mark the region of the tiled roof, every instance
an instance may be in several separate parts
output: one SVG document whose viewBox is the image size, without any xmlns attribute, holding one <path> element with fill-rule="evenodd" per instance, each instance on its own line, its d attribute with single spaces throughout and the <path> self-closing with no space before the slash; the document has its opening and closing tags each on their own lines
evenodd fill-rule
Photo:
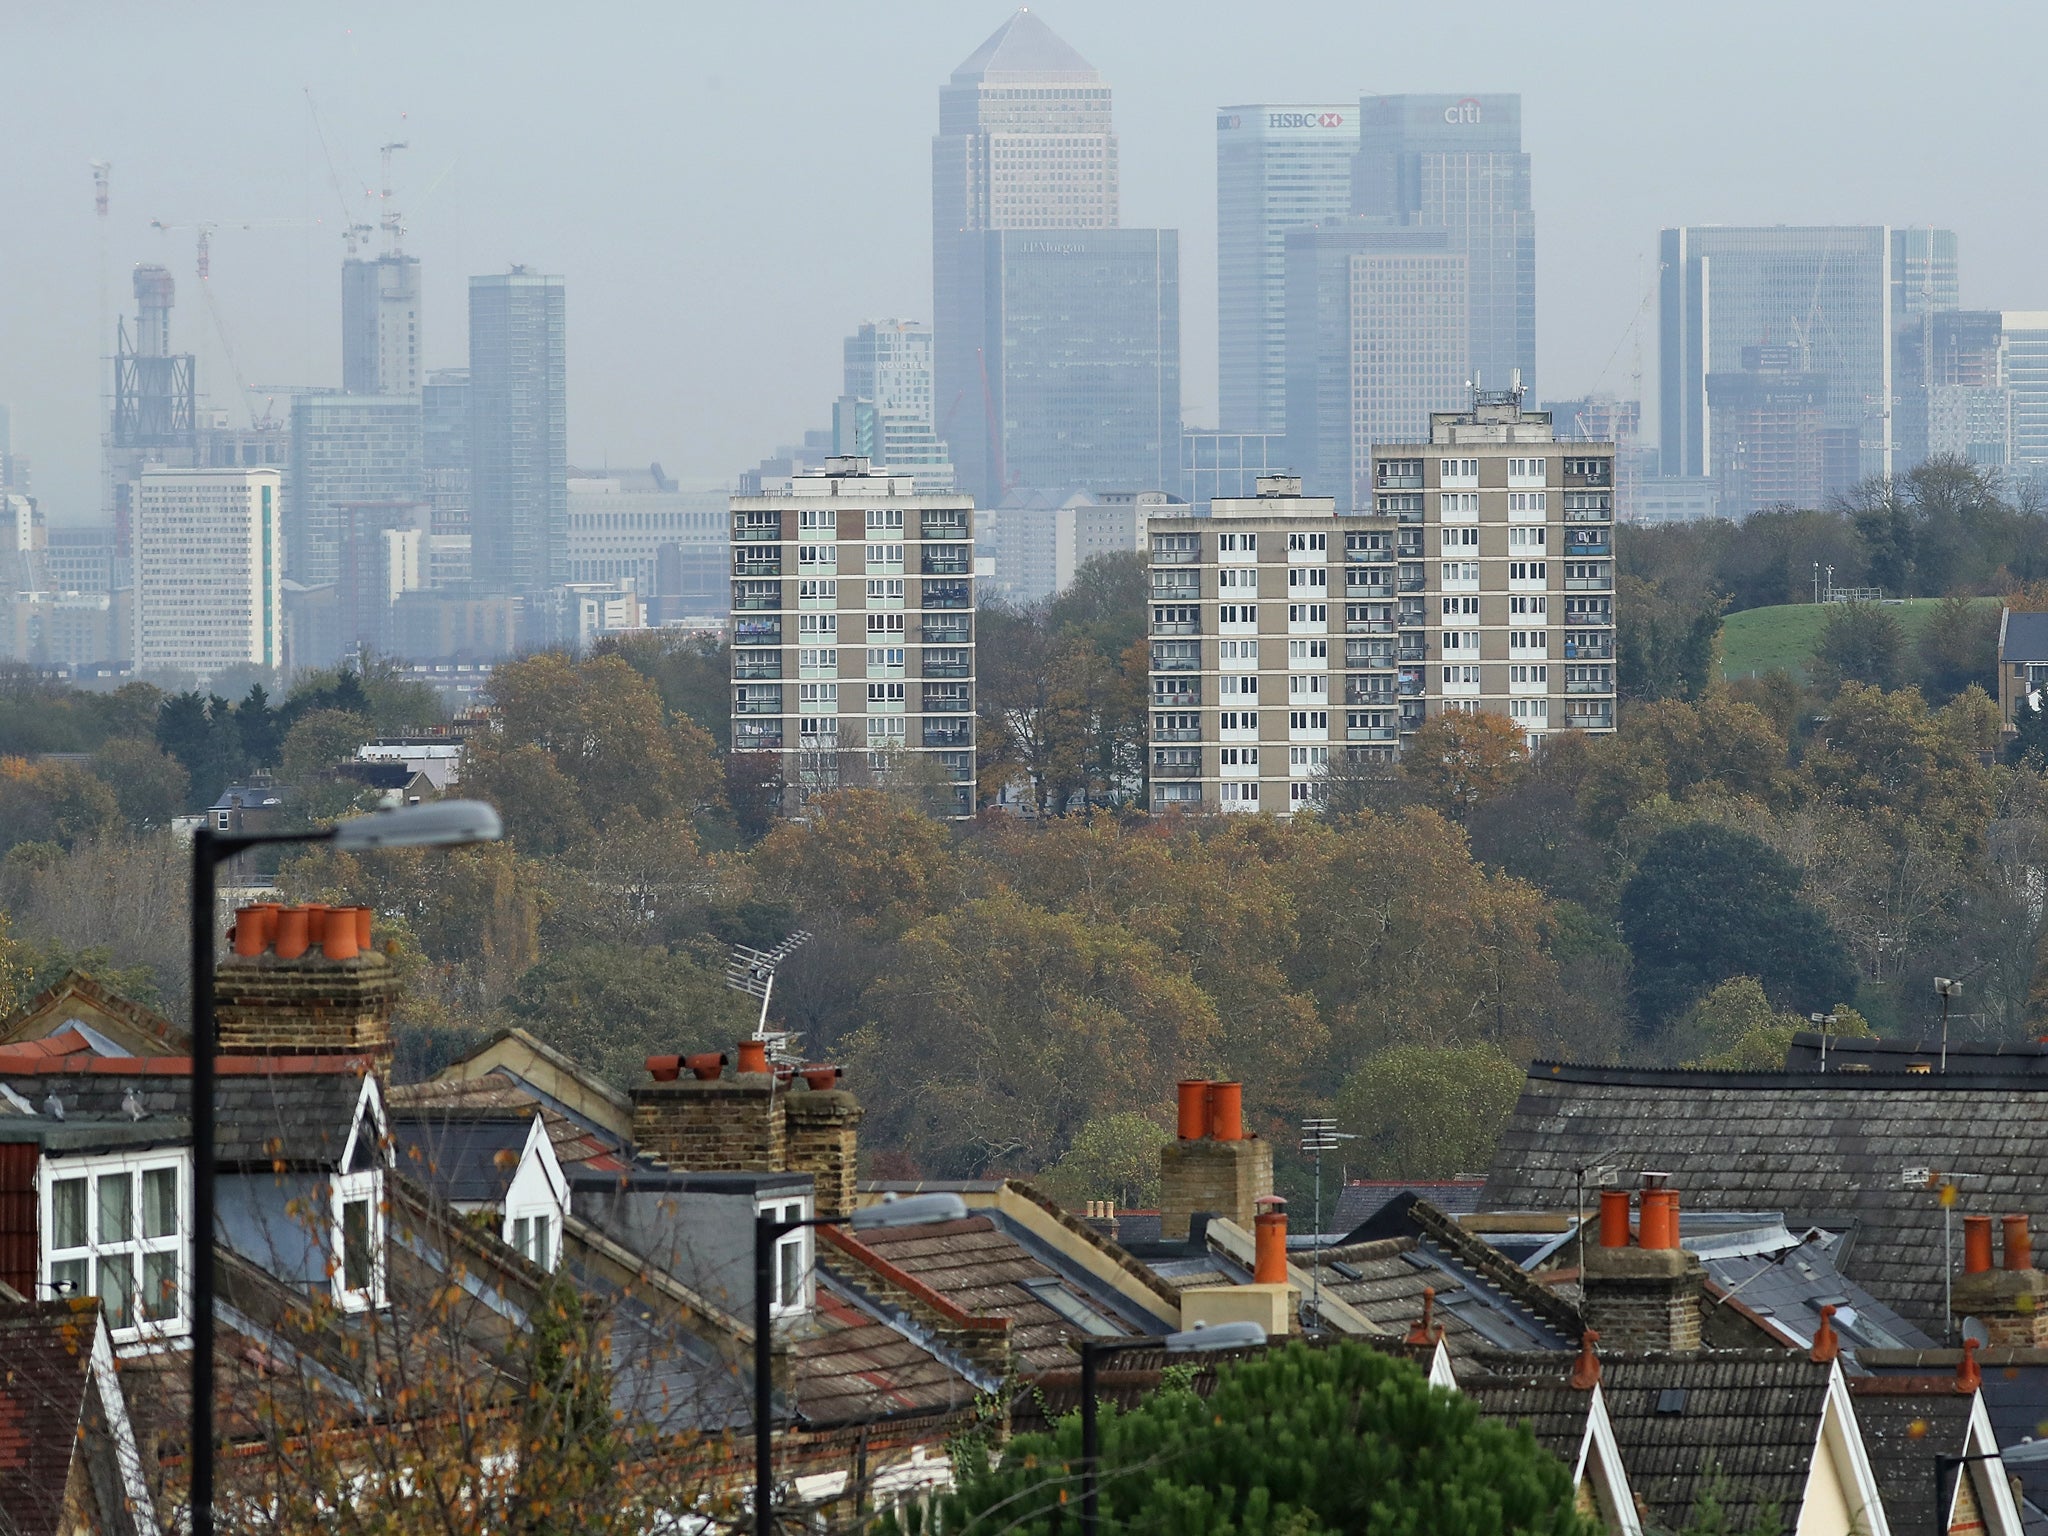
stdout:
<svg viewBox="0 0 2048 1536">
<path fill-rule="evenodd" d="M 2048 1084 L 1979 1075 L 1820 1074 L 1618 1070 L 1536 1062 L 1499 1147 L 1484 1195 L 1490 1207 L 1570 1207 L 1581 1167 L 1592 1161 L 1670 1172 L 1688 1207 L 1780 1210 L 1793 1229 L 1818 1225 L 1847 1239 L 1837 1265 L 1917 1326 L 1936 1330 L 1942 1316 L 1943 1210 L 1934 1192 L 1905 1182 L 1905 1170 L 1931 1168 L 1962 1175 L 1961 1209 L 1988 1213 L 2048 1211 Z"/>
<path fill-rule="evenodd" d="M 343 1154 L 363 1087 L 361 1064 L 342 1058 L 222 1058 L 217 1083 L 217 1156 L 226 1165 L 274 1162 L 332 1166 Z M 191 1103 L 189 1061 L 183 1058 L 102 1058 L 89 1063 L 92 1069 L 26 1074 L 13 1070 L 0 1071 L 0 1077 L 42 1117 L 56 1123 L 48 1102 L 53 1098 L 62 1106 L 64 1123 L 101 1120 L 132 1128 L 163 1121 L 173 1134 L 183 1134 Z"/>
<path fill-rule="evenodd" d="M 2048 613 L 2006 611 L 2003 616 L 2000 662 L 2048 662 Z"/>
<path fill-rule="evenodd" d="M 1727 1513 L 1726 1530 L 1796 1528 L 1826 1399 L 1831 1368 L 1793 1351 L 1603 1355 L 1600 1381 L 1604 1402 L 1631 1485 L 1659 1526 L 1686 1529 L 1701 1498 L 1711 1492 Z M 1474 1363 L 1491 1375 L 1557 1379 L 1556 1356 L 1478 1355 Z"/>
<path fill-rule="evenodd" d="M 166 1050 L 190 1051 L 190 1034 L 154 1011 L 102 985 L 85 972 L 73 969 L 0 1021 L 0 1040 L 7 1039 L 39 1015 L 54 1011 L 70 996 L 80 997 L 94 1009 L 133 1028 L 143 1038 L 154 1041 Z"/>
<path fill-rule="evenodd" d="M 892 1324 L 856 1289 L 837 1282 L 828 1268 L 820 1267 L 814 1332 L 792 1341 L 792 1370 L 797 1407 L 804 1421 L 822 1427 L 868 1422 L 909 1412 L 953 1412 L 972 1407 L 979 1390 L 948 1362 Z"/>
<path fill-rule="evenodd" d="M 0 1305 L 0 1527 L 13 1536 L 55 1536 L 69 1528 L 63 1524 L 67 1486 L 86 1420 L 92 1349 L 97 1325 L 96 1303 L 60 1301 Z"/>
<path fill-rule="evenodd" d="M 860 1232 L 859 1242 L 968 1313 L 981 1316 L 1006 1316 L 1012 1319 L 1010 1338 L 1018 1370 L 1027 1375 L 1073 1366 L 1074 1354 L 1067 1341 L 1091 1330 L 1062 1313 L 1092 1317 L 1099 1332 L 1122 1334 L 1128 1329 L 1115 1315 L 1050 1265 L 1030 1253 L 986 1215 L 975 1214 L 958 1221 Z"/>
<path fill-rule="evenodd" d="M 1572 1470 L 1585 1436 L 1592 1393 L 1572 1388 L 1564 1375 L 1555 1378 L 1478 1376 L 1459 1380 L 1459 1391 L 1471 1400 L 1483 1417 L 1507 1423 L 1526 1423 L 1539 1446 Z"/>
<path fill-rule="evenodd" d="M 1863 1348 L 1933 1347 L 1935 1340 L 1835 1269 L 1825 1237 L 1817 1234 L 1784 1253 L 1703 1258 L 1706 1273 L 1722 1298 L 1732 1298 L 1787 1332 L 1801 1346 L 1809 1344 L 1820 1326 L 1820 1307 L 1831 1304 L 1837 1309 L 1831 1323 L 1847 1351 Z"/>
<path fill-rule="evenodd" d="M 2009 1449 L 2030 1441 L 2048 1440 L 2048 1350 L 1987 1348 L 1976 1351 L 1984 1404 L 1999 1444 Z M 1880 1378 L 1897 1377 L 1953 1381 L 1961 1354 L 1956 1348 L 1918 1351 L 1858 1351 L 1857 1364 Z M 2007 1469 L 2020 1478 L 2031 1502 L 2048 1509 L 2048 1460 L 2013 1459 Z M 1863 1410 L 1858 1401 L 1859 1421 Z"/>
<path fill-rule="evenodd" d="M 1849 1382 L 1855 1414 L 1891 1528 L 1903 1534 L 1937 1529 L 1930 1472 L 1934 1456 L 1964 1454 L 1973 1395 L 1956 1391 L 1954 1375 L 1929 1377 L 1853 1377 Z"/>
<path fill-rule="evenodd" d="M 1355 1180 L 1342 1186 L 1334 1208 L 1322 1228 L 1327 1233 L 1347 1235 L 1402 1193 L 1414 1193 L 1449 1214 L 1460 1214 L 1477 1210 L 1485 1179 L 1476 1178 L 1443 1181 Z"/>
<path fill-rule="evenodd" d="M 460 1203 L 501 1201 L 509 1188 L 531 1130 L 532 1115 L 500 1112 L 489 1114 L 392 1114 L 390 1130 L 397 1165 L 446 1199 Z"/>
<path fill-rule="evenodd" d="M 1445 1329 L 1445 1343 L 1455 1357 L 1486 1349 L 1566 1349 L 1573 1342 L 1559 1325 L 1548 1322 L 1428 1241 L 1415 1235 L 1327 1249 L 1321 1254 L 1323 1288 L 1362 1312 L 1373 1322 L 1400 1334 L 1423 1320 L 1425 1288 L 1435 1292 L 1432 1321 Z M 1313 1260 L 1304 1255 L 1300 1267 L 1313 1272 Z"/>
<path fill-rule="evenodd" d="M 488 1116 L 494 1113 L 540 1113 L 555 1155 L 568 1172 L 578 1164 L 616 1172 L 628 1166 L 621 1147 L 608 1135 L 588 1128 L 547 1103 L 542 1097 L 509 1076 L 494 1073 L 468 1079 L 435 1079 L 424 1082 L 391 1086 L 384 1090 L 394 1119 L 428 1120 L 439 1114 Z"/>
</svg>

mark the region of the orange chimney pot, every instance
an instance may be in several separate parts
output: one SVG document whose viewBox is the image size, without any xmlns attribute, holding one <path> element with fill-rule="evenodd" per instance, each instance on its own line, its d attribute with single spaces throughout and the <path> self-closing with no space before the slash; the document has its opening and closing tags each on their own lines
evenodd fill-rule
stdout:
<svg viewBox="0 0 2048 1536">
<path fill-rule="evenodd" d="M 1982 1382 L 1981 1370 L 1974 1358 L 1980 1342 L 1972 1338 L 1965 1338 L 1963 1342 L 1963 1352 L 1958 1364 L 1956 1390 L 1964 1394 L 1973 1393 L 1980 1389 Z"/>
<path fill-rule="evenodd" d="M 309 942 L 308 915 L 305 908 L 285 905 L 276 912 L 275 953 L 282 959 L 295 959 L 305 955 Z"/>
<path fill-rule="evenodd" d="M 330 961 L 345 961 L 357 958 L 359 951 L 356 935 L 357 931 L 354 909 L 330 906 L 326 911 L 320 943 L 323 956 Z"/>
<path fill-rule="evenodd" d="M 684 1058 L 676 1055 L 651 1055 L 644 1059 L 646 1067 L 654 1080 L 658 1082 L 670 1082 L 678 1079 Z"/>
<path fill-rule="evenodd" d="M 1261 1209 L 1255 1219 L 1255 1256 L 1254 1283 L 1262 1285 L 1284 1285 L 1288 1278 L 1287 1243 L 1287 1218 L 1282 1199 L 1269 1196 L 1260 1198 Z"/>
<path fill-rule="evenodd" d="M 1575 1361 L 1569 1380 L 1570 1388 L 1580 1391 L 1590 1391 L 1599 1384 L 1601 1377 L 1601 1364 L 1594 1347 L 1599 1337 L 1598 1330 L 1588 1329 L 1582 1332 L 1580 1353 Z"/>
<path fill-rule="evenodd" d="M 1987 1272 L 1993 1268 L 1992 1220 L 1988 1214 L 1964 1215 L 1964 1273 L 1974 1274 Z"/>
<path fill-rule="evenodd" d="M 1603 1248 L 1627 1248 L 1630 1238 L 1630 1195 L 1627 1190 L 1611 1189 L 1601 1191 L 1599 1213 L 1599 1246 Z"/>
<path fill-rule="evenodd" d="M 372 909 L 366 905 L 360 905 L 353 908 L 355 918 L 357 946 L 360 951 L 369 951 L 372 946 Z"/>
<path fill-rule="evenodd" d="M 689 1068 L 697 1080 L 704 1081 L 716 1080 L 721 1076 L 728 1059 L 724 1052 L 708 1052 L 693 1054 L 680 1058 L 681 1064 Z"/>
<path fill-rule="evenodd" d="M 748 1039 L 738 1042 L 737 1071 L 742 1074 L 766 1074 L 769 1068 L 765 1041 Z"/>
<path fill-rule="evenodd" d="M 1234 1081 L 1210 1083 L 1207 1098 L 1208 1131 L 1213 1138 L 1220 1141 L 1240 1141 L 1245 1139 L 1242 1112 L 1242 1084 Z"/>
<path fill-rule="evenodd" d="M 2029 1223 L 2026 1214 L 2008 1214 L 2002 1218 L 2003 1234 L 2003 1266 L 2010 1271 L 2032 1269 Z"/>
<path fill-rule="evenodd" d="M 1836 1311 L 1835 1305 L 1825 1305 L 1820 1309 L 1821 1321 L 1809 1352 L 1810 1359 L 1817 1363 L 1825 1363 L 1837 1359 L 1840 1352 L 1840 1341 L 1832 1326 L 1832 1319 Z"/>
<path fill-rule="evenodd" d="M 1640 1194 L 1638 1237 L 1639 1245 L 1644 1249 L 1671 1250 L 1679 1248 L 1679 1226 L 1678 1191 L 1668 1188 L 1644 1189 Z"/>
<path fill-rule="evenodd" d="M 1436 1294 L 1434 1287 L 1425 1286 L 1423 1290 L 1423 1309 L 1419 1318 L 1412 1326 L 1404 1341 L 1408 1344 L 1426 1346 L 1432 1342 L 1433 1307 Z"/>
<path fill-rule="evenodd" d="M 1208 1107 L 1208 1096 L 1211 1085 L 1207 1080 L 1183 1080 L 1177 1086 L 1177 1133 L 1180 1140 L 1199 1140 L 1207 1135 L 1209 1126 Z"/>
</svg>

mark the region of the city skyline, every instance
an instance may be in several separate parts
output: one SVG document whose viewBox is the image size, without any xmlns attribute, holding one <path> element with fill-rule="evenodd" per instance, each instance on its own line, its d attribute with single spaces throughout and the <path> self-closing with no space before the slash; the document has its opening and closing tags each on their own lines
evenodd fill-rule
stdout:
<svg viewBox="0 0 2048 1536">
<path fill-rule="evenodd" d="M 778 65 L 801 75 L 813 53 L 849 81 L 879 70 L 891 84 L 852 114 L 794 92 L 771 124 L 748 105 L 764 88 L 744 67 L 683 68 L 684 90 L 637 98 L 628 53 L 675 59 L 760 57 L 764 21 L 619 11 L 563 53 L 543 45 L 539 13 L 507 15 L 498 41 L 505 70 L 558 105 L 521 119 L 444 70 L 475 14 L 457 7 L 424 19 L 369 5 L 334 23 L 230 7 L 247 25 L 197 36 L 125 16 L 110 50 L 89 9 L 21 23 L 30 76 L 16 106 L 37 129 L 8 250 L 20 301 L 0 308 L 0 396 L 15 406 L 14 447 L 37 462 L 37 493 L 59 527 L 97 515 L 99 264 L 87 161 L 113 160 L 105 283 L 119 312 L 130 265 L 160 260 L 193 290 L 191 233 L 148 226 L 217 220 L 210 291 L 249 382 L 339 386 L 341 214 L 323 162 L 330 151 L 351 185 L 369 183 L 378 140 L 405 137 L 397 190 L 425 282 L 423 371 L 461 364 L 465 281 L 516 261 L 567 276 L 580 292 L 570 456 L 577 463 L 666 461 L 688 484 L 719 481 L 822 418 L 835 390 L 840 339 L 864 318 L 929 316 L 927 191 L 933 95 L 964 54 L 1012 9 L 895 6 L 888 28 L 825 13 L 775 35 Z M 1347 101 L 1369 92 L 1519 91 L 1539 226 L 1539 347 L 1546 395 L 1628 390 L 1634 345 L 1656 367 L 1642 296 L 1654 287 L 1656 230 L 1678 223 L 1875 222 L 1955 227 L 1966 245 L 1965 306 L 2034 311 L 2048 301 L 2026 260 L 2043 216 L 1998 195 L 1996 111 L 1971 115 L 1851 88 L 1857 73 L 1905 69 L 1905 49 L 1868 26 L 1850 66 L 1807 81 L 1801 43 L 1836 43 L 1829 10 L 1772 22 L 1786 46 L 1759 62 L 1741 44 L 1743 6 L 1684 21 L 1575 29 L 1568 44 L 1514 18 L 1468 38 L 1439 37 L 1425 21 L 1306 10 L 1277 21 L 1197 6 L 1163 32 L 1131 6 L 1046 12 L 1046 19 L 1116 90 L 1122 224 L 1180 230 L 1186 420 L 1215 424 L 1214 111 L 1232 101 Z M 253 96 L 217 105 L 196 92 L 181 133 L 161 134 L 123 104 L 168 71 L 199 81 L 263 57 Z M 2017 8 L 1985 8 L 1914 41 L 1918 70 L 2014 48 L 2043 23 Z M 741 189 L 858 187 L 841 214 L 829 272 L 797 237 L 808 196 L 741 197 Z M 175 318 L 215 407 L 232 407 L 226 364 L 205 304 L 185 302 Z M 742 340 L 758 352 L 715 380 L 682 377 L 662 361 L 669 353 L 732 356 Z M 704 233 L 696 210 L 735 208 L 768 239 Z M 51 88 L 83 69 L 107 87 L 84 96 Z M 1715 135 L 1689 136 L 1688 121 L 1717 106 Z M 1729 107 L 1768 98 L 1773 111 L 1745 116 Z M 273 133 L 230 132 L 253 112 Z M 306 229 L 243 228 L 297 217 Z"/>
</svg>

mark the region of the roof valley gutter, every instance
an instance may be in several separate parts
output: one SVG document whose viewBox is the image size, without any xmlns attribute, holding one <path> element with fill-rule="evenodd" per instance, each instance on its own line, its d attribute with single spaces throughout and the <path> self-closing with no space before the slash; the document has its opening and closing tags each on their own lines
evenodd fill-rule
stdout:
<svg viewBox="0 0 2048 1536">
<path fill-rule="evenodd" d="M 820 1262 L 816 1267 L 817 1275 L 835 1294 L 864 1311 L 911 1343 L 924 1350 L 982 1393 L 994 1393 L 1000 1389 L 1003 1378 L 978 1366 L 942 1342 L 933 1331 L 916 1322 L 907 1312 L 894 1308 Z"/>
</svg>

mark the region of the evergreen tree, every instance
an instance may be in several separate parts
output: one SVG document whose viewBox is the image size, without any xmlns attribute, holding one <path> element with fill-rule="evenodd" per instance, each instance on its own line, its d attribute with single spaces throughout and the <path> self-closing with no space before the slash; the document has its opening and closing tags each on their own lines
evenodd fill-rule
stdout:
<svg viewBox="0 0 2048 1536">
<path fill-rule="evenodd" d="M 2048 705 L 2036 706 L 2037 694 L 2020 699 L 2015 711 L 2016 734 L 2006 748 L 2008 761 L 2016 765 L 2025 765 L 2040 771 L 2048 771 Z"/>
</svg>

